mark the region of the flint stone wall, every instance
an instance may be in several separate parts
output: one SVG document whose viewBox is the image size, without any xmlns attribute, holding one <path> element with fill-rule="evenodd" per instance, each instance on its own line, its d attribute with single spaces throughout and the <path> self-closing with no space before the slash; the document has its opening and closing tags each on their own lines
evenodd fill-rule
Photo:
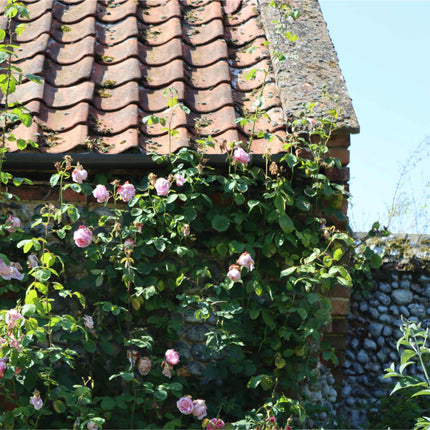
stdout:
<svg viewBox="0 0 430 430">
<path fill-rule="evenodd" d="M 365 293 L 355 294 L 351 297 L 351 312 L 348 317 L 349 329 L 343 369 L 343 384 L 337 410 L 343 415 L 352 428 L 366 428 L 367 414 L 378 413 L 378 399 L 389 394 L 395 382 L 389 378 L 381 380 L 385 370 L 394 362 L 399 363 L 399 354 L 396 348 L 397 341 L 402 334 L 399 328 L 402 324 L 401 316 L 411 321 L 420 321 L 423 328 L 430 327 L 430 236 L 422 235 L 394 235 L 384 238 L 372 238 L 366 243 L 383 258 L 382 268 L 373 271 L 374 282 Z M 417 369 L 410 365 L 409 370 L 411 375 L 416 374 Z"/>
</svg>

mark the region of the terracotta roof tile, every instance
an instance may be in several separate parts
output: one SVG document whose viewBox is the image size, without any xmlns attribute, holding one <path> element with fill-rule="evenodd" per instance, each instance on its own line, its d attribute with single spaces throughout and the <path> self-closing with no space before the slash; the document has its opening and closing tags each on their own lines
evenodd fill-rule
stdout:
<svg viewBox="0 0 430 430">
<path fill-rule="evenodd" d="M 107 3 L 97 2 L 97 15 L 99 20 L 103 22 L 116 22 L 121 20 L 126 17 L 136 15 L 137 9 L 137 2 L 133 2 L 115 3 Z"/>
<path fill-rule="evenodd" d="M 137 11 L 137 15 L 140 20 L 144 23 L 148 25 L 160 24 L 174 17 L 181 18 L 181 10 L 179 2 L 176 0 L 172 0 L 168 2 L 163 2 L 157 7 L 147 8 L 141 8 Z"/>
<path fill-rule="evenodd" d="M 106 24 L 97 22 L 96 26 L 97 38 L 98 42 L 106 45 L 110 44 L 114 45 L 132 37 L 136 37 L 138 35 L 137 18 L 133 16 L 130 16 L 121 21 L 117 23 L 110 24 Z"/>
<path fill-rule="evenodd" d="M 76 4 L 72 4 L 68 6 L 65 6 L 60 3 L 56 2 L 53 11 L 53 15 L 55 19 L 63 24 L 69 24 L 76 23 L 80 21 L 89 16 L 96 16 L 96 10 L 97 2 L 91 1 L 89 2 L 87 1 Z"/>
<path fill-rule="evenodd" d="M 14 62 L 26 72 L 40 74 L 43 83 L 24 82 L 12 98 L 25 104 L 34 114 L 35 120 L 31 128 L 16 127 L 13 133 L 38 139 L 41 151 L 54 153 L 84 151 L 115 153 L 156 150 L 162 154 L 186 146 L 198 145 L 198 140 L 212 137 L 216 148 L 207 148 L 207 153 L 219 153 L 223 144 L 241 140 L 246 141 L 252 133 L 252 125 L 240 127 L 235 119 L 255 113 L 255 98 L 261 94 L 264 98 L 261 108 L 271 119 L 261 118 L 256 122 L 254 132 L 268 131 L 285 138 L 285 127 L 279 94 L 271 68 L 270 57 L 255 0 L 115 0 L 40 0 L 29 4 L 31 16 L 26 29 L 18 40 L 17 57 Z M 282 141 L 274 137 L 270 142 L 254 138 L 251 150 L 255 153 L 282 151 Z M 169 127 L 178 131 L 176 136 L 169 136 L 166 126 L 159 124 L 143 124 L 142 118 L 149 115 L 164 117 Z M 188 107 L 190 112 L 177 108 L 165 113 L 169 94 Z M 258 69 L 254 79 L 246 78 L 252 69 Z M 13 151 L 17 148 L 10 145 L 9 150 Z"/>
</svg>

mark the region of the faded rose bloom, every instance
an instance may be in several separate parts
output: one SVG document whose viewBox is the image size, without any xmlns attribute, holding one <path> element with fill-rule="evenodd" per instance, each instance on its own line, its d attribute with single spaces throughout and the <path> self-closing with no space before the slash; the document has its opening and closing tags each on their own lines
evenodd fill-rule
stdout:
<svg viewBox="0 0 430 430">
<path fill-rule="evenodd" d="M 162 374 L 168 378 L 171 379 L 172 375 L 172 371 L 173 369 L 171 365 L 164 361 L 162 363 Z"/>
<path fill-rule="evenodd" d="M 241 276 L 240 267 L 237 265 L 234 264 L 230 266 L 227 275 L 228 278 L 233 281 L 236 282 L 241 280 Z"/>
<path fill-rule="evenodd" d="M 43 402 L 40 396 L 40 395 L 39 391 L 35 390 L 33 394 L 33 396 L 30 400 L 30 404 L 33 405 L 34 409 L 37 410 L 41 409 L 43 405 Z"/>
<path fill-rule="evenodd" d="M 200 420 L 202 420 L 207 414 L 207 407 L 205 401 L 206 400 L 198 399 L 193 402 L 193 407 L 192 414 L 198 418 Z"/>
<path fill-rule="evenodd" d="M 77 183 L 81 184 L 83 181 L 87 179 L 88 174 L 86 170 L 78 163 L 75 169 L 73 170 L 72 175 L 72 180 Z"/>
<path fill-rule="evenodd" d="M 234 150 L 233 159 L 243 164 L 247 164 L 250 160 L 250 158 L 249 154 L 245 152 L 242 148 L 237 148 Z"/>
<path fill-rule="evenodd" d="M 105 186 L 100 184 L 96 186 L 92 193 L 94 197 L 95 198 L 96 198 L 98 203 L 102 203 L 108 201 L 110 196 L 109 192 Z"/>
<path fill-rule="evenodd" d="M 92 329 L 94 328 L 94 324 L 93 319 L 92 317 L 88 315 L 84 315 L 83 317 L 84 325 L 86 329 Z"/>
<path fill-rule="evenodd" d="M 74 238 L 75 244 L 79 247 L 83 248 L 88 246 L 91 244 L 92 240 L 92 232 L 89 228 L 84 225 L 81 225 L 78 230 L 77 229 L 74 233 Z"/>
<path fill-rule="evenodd" d="M 27 263 L 28 267 L 30 268 L 34 268 L 38 266 L 39 264 L 37 256 L 35 254 L 31 254 L 28 256 Z"/>
<path fill-rule="evenodd" d="M 139 359 L 137 363 L 137 368 L 139 372 L 142 376 L 144 376 L 148 375 L 148 374 L 151 369 L 151 365 L 152 367 L 151 361 L 149 357 L 143 357 Z"/>
<path fill-rule="evenodd" d="M 184 177 L 182 175 L 178 174 L 175 179 L 176 179 L 176 184 L 178 187 L 182 187 L 186 181 Z"/>
<path fill-rule="evenodd" d="M 168 192 L 170 188 L 170 182 L 167 180 L 163 178 L 158 178 L 155 183 L 154 186 L 156 190 L 158 195 L 163 196 L 167 195 Z"/>
<path fill-rule="evenodd" d="M 3 378 L 5 370 L 6 370 L 7 366 L 7 359 L 5 358 L 1 359 L 0 360 L 0 378 Z"/>
<path fill-rule="evenodd" d="M 21 222 L 20 218 L 10 215 L 8 219 L 6 221 L 6 227 L 9 232 L 15 232 L 17 228 L 20 228 L 21 226 Z"/>
<path fill-rule="evenodd" d="M 87 424 L 87 429 L 90 430 L 97 430 L 99 428 L 91 419 Z"/>
<path fill-rule="evenodd" d="M 129 183 L 129 180 L 124 183 L 125 184 L 118 187 L 118 193 L 120 197 L 124 202 L 128 202 L 134 197 L 136 192 L 135 189 L 134 185 Z"/>
<path fill-rule="evenodd" d="M 127 350 L 127 359 L 128 359 L 130 363 L 130 369 L 129 367 L 130 371 L 135 364 L 139 356 L 139 352 L 134 350 Z"/>
<path fill-rule="evenodd" d="M 177 407 L 182 414 L 188 415 L 192 413 L 193 411 L 193 402 L 190 396 L 185 396 L 181 398 L 176 402 Z"/>
<path fill-rule="evenodd" d="M 129 238 L 124 241 L 124 248 L 132 249 L 135 245 L 135 243 L 133 239 Z"/>
<path fill-rule="evenodd" d="M 246 252 L 243 252 L 237 261 L 237 264 L 246 268 L 250 271 L 252 271 L 253 270 L 255 266 L 255 262 L 254 261 L 248 252 L 244 251 Z"/>
<path fill-rule="evenodd" d="M 16 263 L 12 262 L 10 268 L 10 278 L 12 279 L 21 280 L 24 278 L 24 274 L 23 274 L 18 270 L 22 270 L 22 266 L 18 263 Z"/>
<path fill-rule="evenodd" d="M 13 328 L 17 326 L 17 321 L 23 318 L 21 314 L 14 308 L 7 311 L 5 315 L 5 321 L 8 326 L 8 328 Z"/>
<path fill-rule="evenodd" d="M 165 354 L 166 360 L 169 365 L 173 366 L 179 363 L 180 356 L 178 352 L 173 349 L 170 349 L 165 352 Z"/>
<path fill-rule="evenodd" d="M 134 223 L 134 225 L 140 234 L 141 232 L 142 234 L 143 225 L 142 223 Z"/>
<path fill-rule="evenodd" d="M 218 418 L 212 418 L 208 423 L 206 429 L 207 430 L 211 430 L 220 429 L 224 428 L 225 424 L 223 420 Z"/>
<path fill-rule="evenodd" d="M 11 278 L 11 269 L 0 257 L 0 275 L 3 279 L 8 280 L 12 279 Z"/>
<path fill-rule="evenodd" d="M 189 224 L 184 224 L 182 227 L 182 233 L 184 237 L 186 237 L 190 235 L 190 228 Z"/>
</svg>

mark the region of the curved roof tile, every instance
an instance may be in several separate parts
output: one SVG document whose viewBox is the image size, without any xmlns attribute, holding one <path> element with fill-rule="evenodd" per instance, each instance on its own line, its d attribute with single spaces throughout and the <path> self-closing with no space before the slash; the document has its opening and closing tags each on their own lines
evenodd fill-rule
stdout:
<svg viewBox="0 0 430 430">
<path fill-rule="evenodd" d="M 209 153 L 220 153 L 228 142 L 250 139 L 253 132 L 251 151 L 255 153 L 280 152 L 286 135 L 285 117 L 279 89 L 276 83 L 265 32 L 271 33 L 267 0 L 115 0 L 40 0 L 26 2 L 31 15 L 21 36 L 17 38 L 16 58 L 12 61 L 26 73 L 39 74 L 42 78 L 41 85 L 26 80 L 11 97 L 11 101 L 20 101 L 33 112 L 35 120 L 30 128 L 17 127 L 12 130 L 16 135 L 39 139 L 40 151 L 54 153 L 84 151 L 115 153 L 130 151 L 144 152 L 152 149 L 164 154 L 185 146 L 199 145 L 199 140 L 212 139 L 216 147 L 204 149 Z M 255 100 L 262 95 L 262 103 L 258 108 L 262 115 L 254 124 L 239 126 L 237 118 L 245 116 L 254 119 L 256 108 Z M 142 123 L 142 117 L 155 115 L 165 119 L 165 125 Z M 169 97 L 173 97 L 189 109 L 166 109 Z M 269 141 L 255 138 L 261 130 L 278 136 Z M 0 13 L 0 28 L 7 28 L 4 16 Z M 169 136 L 168 127 L 177 131 L 177 136 Z M 294 86 L 295 82 L 283 81 L 282 85 Z M 16 147 L 9 145 L 9 151 L 16 151 Z M 302 0 L 309 4 L 318 0 Z"/>
</svg>

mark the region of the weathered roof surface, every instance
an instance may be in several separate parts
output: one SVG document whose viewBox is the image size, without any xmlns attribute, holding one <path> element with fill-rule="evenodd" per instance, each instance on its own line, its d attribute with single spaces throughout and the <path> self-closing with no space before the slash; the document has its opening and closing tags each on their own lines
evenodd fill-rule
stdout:
<svg viewBox="0 0 430 430">
<path fill-rule="evenodd" d="M 296 2 L 301 14 L 300 19 L 292 23 L 288 23 L 288 29 L 299 38 L 294 43 L 290 43 L 276 31 L 276 26 L 286 22 L 279 9 L 269 6 L 270 0 L 260 0 L 262 17 L 266 35 L 270 42 L 269 47 L 272 52 L 282 52 L 286 57 L 286 61 L 280 62 L 274 61 L 275 74 L 280 90 L 281 99 L 286 118 L 295 118 L 303 108 L 303 102 L 312 102 L 316 103 L 315 115 L 320 115 L 335 107 L 340 112 L 338 124 L 339 129 L 349 133 L 359 133 L 359 126 L 338 61 L 337 55 L 327 29 L 318 0 L 300 0 Z M 337 99 L 336 106 L 328 98 Z"/>
<path fill-rule="evenodd" d="M 246 141 L 251 134 L 266 131 L 280 136 L 268 142 L 260 138 L 254 138 L 251 150 L 257 154 L 281 152 L 286 130 L 284 110 L 288 115 L 311 96 L 320 97 L 317 93 L 325 80 L 329 91 L 332 85 L 348 101 L 347 90 L 337 84 L 343 81 L 331 48 L 319 55 L 318 39 L 310 39 L 306 29 L 322 26 L 317 0 L 305 0 L 304 23 L 296 22 L 293 28 L 304 39 L 293 44 L 281 40 L 273 31 L 272 18 L 273 8 L 263 1 L 260 6 L 257 0 L 43 0 L 27 0 L 30 18 L 22 35 L 18 37 L 15 64 L 26 72 L 42 76 L 42 85 L 26 80 L 11 98 L 23 103 L 33 112 L 35 121 L 29 129 L 21 125 L 12 133 L 28 138 L 38 139 L 41 152 L 55 153 L 95 151 L 115 154 L 137 151 L 146 154 L 150 149 L 165 154 L 181 147 L 195 145 L 197 140 L 212 136 L 217 145 L 209 153 L 222 153 L 221 144 L 241 140 Z M 282 49 L 301 58 L 304 52 L 314 66 L 302 71 L 300 60 L 283 64 L 275 64 L 276 81 L 269 49 L 266 43 L 266 32 L 272 41 L 272 51 Z M 251 124 L 239 125 L 237 118 L 254 114 L 256 96 L 264 94 L 264 105 L 258 108 L 269 115 L 259 119 L 254 130 Z M 177 108 L 165 114 L 168 88 L 173 88 L 179 100 L 189 108 L 190 113 Z M 153 114 L 165 117 L 171 128 L 177 130 L 176 136 L 169 137 L 167 130 L 159 124 L 143 124 L 141 118 Z M 351 106 L 345 126 L 353 131 L 356 123 Z M 245 79 L 252 69 L 258 69 L 254 79 Z M 0 15 L 0 27 L 5 28 L 5 19 Z M 1 10 L 6 1 L 0 0 Z M 323 35 L 325 27 L 319 30 Z"/>
</svg>

